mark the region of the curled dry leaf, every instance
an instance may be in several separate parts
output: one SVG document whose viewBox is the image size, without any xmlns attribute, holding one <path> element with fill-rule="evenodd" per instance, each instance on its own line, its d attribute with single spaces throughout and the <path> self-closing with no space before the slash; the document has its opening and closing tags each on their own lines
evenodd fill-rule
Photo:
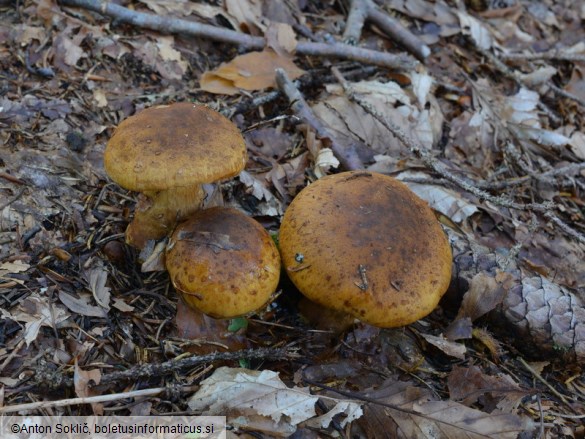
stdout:
<svg viewBox="0 0 585 439">
<path fill-rule="evenodd" d="M 297 44 L 295 32 L 289 24 L 274 22 L 276 23 L 271 23 L 266 31 L 265 36 L 267 40 L 267 45 L 275 51 L 280 57 L 291 57 L 295 50 Z"/>
<path fill-rule="evenodd" d="M 457 11 L 457 15 L 458 15 L 463 34 L 469 35 L 478 47 L 485 50 L 490 49 L 494 43 L 490 32 L 488 28 L 478 20 L 465 12 L 461 11 Z"/>
</svg>

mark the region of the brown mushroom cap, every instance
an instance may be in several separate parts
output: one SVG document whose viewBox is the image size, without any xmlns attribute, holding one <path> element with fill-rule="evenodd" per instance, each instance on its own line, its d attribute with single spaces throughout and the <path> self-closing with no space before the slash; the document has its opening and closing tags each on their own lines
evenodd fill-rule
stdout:
<svg viewBox="0 0 585 439">
<path fill-rule="evenodd" d="M 204 106 L 190 103 L 177 103 L 148 108 L 120 123 L 107 145 L 104 158 L 104 165 L 109 176 L 121 186 L 127 189 L 140 192 L 165 190 L 174 187 L 191 186 L 195 184 L 209 183 L 237 175 L 244 167 L 247 158 L 245 142 L 236 126 L 221 114 Z"/>
<path fill-rule="evenodd" d="M 295 198 L 286 211 L 281 226 L 279 239 L 282 260 L 291 280 L 304 295 L 323 306 L 346 312 L 364 322 L 381 327 L 395 327 L 409 324 L 427 315 L 435 308 L 450 283 L 452 257 L 449 243 L 431 209 L 402 183 L 385 175 L 361 171 L 354 171 L 327 176 L 306 187 Z"/>
<path fill-rule="evenodd" d="M 230 318 L 246 314 L 259 309 L 269 301 L 277 286 L 280 274 L 280 259 L 278 251 L 271 237 L 261 225 L 241 212 L 232 208 L 214 207 L 196 212 L 189 220 L 179 225 L 171 237 L 166 254 L 166 265 L 172 281 L 176 289 L 183 293 L 184 300 L 191 306 L 210 316 L 218 318 Z"/>
</svg>

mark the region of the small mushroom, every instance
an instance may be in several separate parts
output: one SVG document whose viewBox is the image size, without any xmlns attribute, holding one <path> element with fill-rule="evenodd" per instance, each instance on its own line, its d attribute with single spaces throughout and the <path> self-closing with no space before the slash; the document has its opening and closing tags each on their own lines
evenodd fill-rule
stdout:
<svg viewBox="0 0 585 439">
<path fill-rule="evenodd" d="M 166 266 L 173 284 L 188 305 L 212 317 L 219 318 L 230 318 L 244 315 L 259 309 L 270 301 L 277 287 L 280 274 L 280 258 L 275 243 L 263 227 L 258 223 L 236 209 L 220 207 L 214 207 L 196 212 L 189 220 L 178 225 L 171 237 L 166 252 Z"/>
<path fill-rule="evenodd" d="M 364 322 L 379 327 L 395 327 L 409 324 L 429 314 L 436 306 L 450 283 L 452 258 L 450 245 L 431 209 L 402 183 L 388 176 L 371 172 L 353 171 L 327 176 L 306 187 L 295 198 L 286 211 L 281 226 L 279 239 L 282 261 L 291 280 L 306 297 L 323 306 L 347 313 Z"/>
<path fill-rule="evenodd" d="M 148 108 L 120 123 L 106 147 L 104 158 L 105 169 L 111 178 L 122 187 L 134 191 L 141 192 L 133 220 L 126 231 L 126 242 L 142 250 L 148 240 L 162 238 L 173 230 L 176 223 L 187 218 L 190 214 L 199 209 L 204 199 L 203 185 L 236 176 L 244 167 L 247 159 L 246 147 L 242 136 L 236 126 L 222 115 L 204 106 L 190 103 L 178 103 Z"/>
</svg>

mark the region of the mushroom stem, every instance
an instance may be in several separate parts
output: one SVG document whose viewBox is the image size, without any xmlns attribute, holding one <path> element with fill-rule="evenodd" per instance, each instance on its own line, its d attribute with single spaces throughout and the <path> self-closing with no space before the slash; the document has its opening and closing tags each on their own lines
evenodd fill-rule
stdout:
<svg viewBox="0 0 585 439">
<path fill-rule="evenodd" d="M 160 191 L 146 191 L 140 194 L 138 202 L 136 206 L 134 219 L 128 226 L 126 233 L 126 239 L 127 243 L 138 248 L 143 248 L 148 240 L 158 240 L 171 233 L 177 224 L 199 209 L 203 203 L 205 196 L 205 192 L 200 184 L 190 186 L 178 187 Z"/>
</svg>

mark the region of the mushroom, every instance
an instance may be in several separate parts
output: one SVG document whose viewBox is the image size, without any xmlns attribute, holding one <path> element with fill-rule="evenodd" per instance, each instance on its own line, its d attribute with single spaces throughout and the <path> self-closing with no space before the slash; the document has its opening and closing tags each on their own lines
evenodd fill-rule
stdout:
<svg viewBox="0 0 585 439">
<path fill-rule="evenodd" d="M 260 224 L 234 208 L 213 207 L 195 212 L 186 222 L 179 224 L 170 239 L 166 252 L 166 266 L 173 284 L 188 305 L 214 318 L 231 318 L 244 315 L 259 309 L 270 301 L 277 287 L 280 275 L 280 257 L 274 241 Z"/>
<path fill-rule="evenodd" d="M 353 171 L 327 176 L 306 187 L 294 199 L 284 214 L 279 238 L 282 261 L 291 280 L 306 297 L 323 306 L 347 313 L 364 322 L 379 327 L 395 327 L 409 324 L 429 314 L 436 306 L 450 283 L 452 258 L 450 245 L 431 209 L 402 183 L 388 176 L 372 172 Z"/>
<path fill-rule="evenodd" d="M 141 193 L 135 211 L 135 215 L 126 232 L 126 242 L 142 250 L 148 240 L 162 238 L 173 230 L 175 224 L 200 208 L 205 197 L 202 185 L 235 176 L 244 168 L 247 157 L 245 142 L 237 127 L 221 114 L 204 106 L 190 103 L 177 103 L 170 105 L 162 105 L 149 108 L 123 121 L 116 129 L 105 150 L 104 163 L 106 171 L 113 180 L 124 188 Z"/>
</svg>

